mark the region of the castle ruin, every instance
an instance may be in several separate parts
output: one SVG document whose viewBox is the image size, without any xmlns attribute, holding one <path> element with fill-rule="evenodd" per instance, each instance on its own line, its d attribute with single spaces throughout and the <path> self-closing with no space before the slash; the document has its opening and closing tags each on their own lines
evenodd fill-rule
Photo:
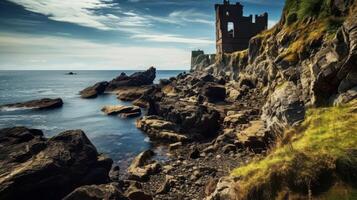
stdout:
<svg viewBox="0 0 357 200">
<path fill-rule="evenodd" d="M 229 0 L 224 0 L 223 4 L 215 4 L 216 20 L 216 50 L 218 55 L 225 53 L 231 53 L 236 51 L 243 50 L 248 48 L 249 40 L 256 35 L 262 31 L 267 29 L 268 23 L 268 12 L 261 15 L 255 15 L 255 21 L 253 21 L 253 16 L 243 16 L 243 6 L 238 2 L 235 4 L 230 4 Z"/>
</svg>

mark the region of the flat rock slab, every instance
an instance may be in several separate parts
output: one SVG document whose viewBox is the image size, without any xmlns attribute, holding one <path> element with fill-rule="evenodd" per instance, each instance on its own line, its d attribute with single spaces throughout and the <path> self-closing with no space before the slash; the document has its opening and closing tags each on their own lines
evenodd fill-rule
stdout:
<svg viewBox="0 0 357 200">
<path fill-rule="evenodd" d="M 140 98 L 143 94 L 152 88 L 151 86 L 136 86 L 138 87 L 133 86 L 131 87 L 121 87 L 117 89 L 117 98 L 123 101 L 133 101 Z"/>
<path fill-rule="evenodd" d="M 21 103 L 9 104 L 1 106 L 0 107 L 1 108 L 23 108 L 40 109 L 52 109 L 59 108 L 63 106 L 63 102 L 61 98 L 52 99 L 48 98 L 43 98 L 45 99 L 33 100 Z"/>
<path fill-rule="evenodd" d="M 128 106 L 117 105 L 113 106 L 106 106 L 102 108 L 102 112 L 106 113 L 108 115 L 118 115 L 125 118 L 137 117 L 141 115 L 141 111 L 140 107 L 136 106 Z"/>
</svg>

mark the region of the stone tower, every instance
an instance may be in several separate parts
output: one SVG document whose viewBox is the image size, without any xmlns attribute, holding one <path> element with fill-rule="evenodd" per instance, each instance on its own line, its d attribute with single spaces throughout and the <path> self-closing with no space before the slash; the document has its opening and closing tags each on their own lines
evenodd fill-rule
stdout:
<svg viewBox="0 0 357 200">
<path fill-rule="evenodd" d="M 243 16 L 243 6 L 238 2 L 235 4 L 230 4 L 229 0 L 224 0 L 223 4 L 215 4 L 216 20 L 216 50 L 218 55 L 225 53 L 230 53 L 248 48 L 249 41 L 252 37 L 256 35 L 262 31 L 267 29 L 268 23 L 268 14 L 266 13 L 259 15 L 255 15 L 255 20 L 253 23 L 253 16 Z"/>
</svg>

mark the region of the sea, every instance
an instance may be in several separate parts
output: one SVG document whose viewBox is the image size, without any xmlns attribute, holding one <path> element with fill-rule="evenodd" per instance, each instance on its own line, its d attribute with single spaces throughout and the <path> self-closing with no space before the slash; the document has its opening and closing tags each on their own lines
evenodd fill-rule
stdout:
<svg viewBox="0 0 357 200">
<path fill-rule="evenodd" d="M 164 157 L 164 149 L 152 143 L 146 135 L 135 127 L 136 118 L 130 119 L 123 119 L 116 116 L 107 116 L 101 112 L 101 108 L 106 105 L 131 105 L 131 103 L 118 100 L 114 94 L 105 94 L 93 99 L 84 99 L 80 98 L 79 91 L 100 81 L 110 81 L 121 73 L 124 72 L 129 75 L 138 71 L 122 71 L 73 71 L 77 75 L 66 75 L 67 71 L 0 71 L 0 105 L 44 98 L 62 98 L 64 104 L 62 108 L 50 110 L 18 109 L 0 109 L 0 129 L 9 127 L 20 126 L 24 126 L 30 128 L 41 129 L 44 133 L 46 137 L 51 137 L 63 131 L 80 129 L 84 131 L 100 153 L 104 153 L 113 159 L 115 163 L 120 166 L 127 166 L 130 161 L 134 156 L 143 151 L 152 148 Z M 156 74 L 156 83 L 161 79 L 172 77 L 186 70 L 158 70 Z"/>
</svg>

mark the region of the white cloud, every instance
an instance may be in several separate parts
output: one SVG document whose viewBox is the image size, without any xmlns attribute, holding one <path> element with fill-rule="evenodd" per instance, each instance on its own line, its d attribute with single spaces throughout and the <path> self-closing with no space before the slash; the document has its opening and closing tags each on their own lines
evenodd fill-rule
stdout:
<svg viewBox="0 0 357 200">
<path fill-rule="evenodd" d="M 210 20 L 209 21 L 210 17 L 207 15 L 199 12 L 194 9 L 190 9 L 186 10 L 178 10 L 171 13 L 170 13 L 168 17 L 179 23 L 186 22 L 201 23 L 210 25 L 214 25 L 214 21 Z"/>
<path fill-rule="evenodd" d="M 94 12 L 99 9 L 112 7 L 112 4 L 110 4 L 101 0 L 78 0 L 74 1 L 70 0 L 61 0 L 61 2 L 54 0 L 43 0 L 39 1 L 35 0 L 8 0 L 14 3 L 21 5 L 27 10 L 33 12 L 42 14 L 47 16 L 51 19 L 57 21 L 68 22 L 78 24 L 84 26 L 91 27 L 99 29 L 106 30 L 111 29 L 104 22 L 111 19 L 106 15 L 98 15 Z"/>
<path fill-rule="evenodd" d="M 124 46 L 105 44 L 100 44 L 84 40 L 75 39 L 71 39 L 63 37 L 45 36 L 44 37 L 31 35 L 19 34 L 6 34 L 0 33 L 0 69 L 87 69 L 144 69 L 152 65 L 162 69 L 188 69 L 190 61 L 190 51 L 176 48 L 143 47 L 131 46 Z"/>
<path fill-rule="evenodd" d="M 192 38 L 188 38 L 176 35 L 160 34 L 138 34 L 131 37 L 133 38 L 140 39 L 144 39 L 149 41 L 160 42 L 182 43 L 185 44 L 202 44 L 206 45 L 210 44 L 214 44 L 214 41 L 208 39 Z"/>
</svg>

